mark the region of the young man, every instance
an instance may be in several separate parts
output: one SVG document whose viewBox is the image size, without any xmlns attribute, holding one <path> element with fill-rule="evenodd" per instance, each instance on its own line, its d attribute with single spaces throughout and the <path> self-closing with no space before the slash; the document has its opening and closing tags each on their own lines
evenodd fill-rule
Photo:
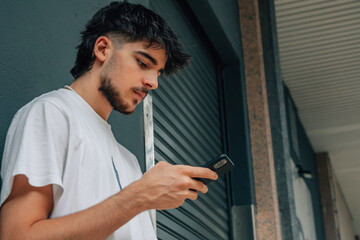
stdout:
<svg viewBox="0 0 360 240">
<path fill-rule="evenodd" d="M 125 114 L 131 114 L 149 91 L 157 88 L 159 75 L 164 72 L 169 75 L 184 66 L 188 57 L 182 50 L 174 34 L 161 17 L 140 5 L 136 5 L 125 2 L 115 2 L 97 12 L 87 25 L 80 45 L 75 65 L 71 72 L 76 80 L 69 86 L 43 95 L 33 100 L 17 112 L 8 131 L 3 157 L 2 172 L 3 185 L 1 193 L 0 239 L 116 239 L 156 239 L 147 210 L 177 208 L 188 198 L 194 200 L 198 197 L 197 191 L 207 193 L 207 187 L 201 182 L 192 178 L 204 178 L 217 179 L 217 174 L 206 168 L 176 165 L 161 162 L 142 176 L 136 157 L 115 141 L 107 120 L 113 108 Z"/>
</svg>

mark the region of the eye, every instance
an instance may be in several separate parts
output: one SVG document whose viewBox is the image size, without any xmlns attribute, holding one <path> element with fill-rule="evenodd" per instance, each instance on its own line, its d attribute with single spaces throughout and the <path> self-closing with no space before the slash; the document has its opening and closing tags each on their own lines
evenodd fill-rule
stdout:
<svg viewBox="0 0 360 240">
<path fill-rule="evenodd" d="M 140 67 L 146 69 L 147 67 L 147 65 L 143 62 L 141 60 L 137 59 L 138 63 L 139 63 Z"/>
</svg>

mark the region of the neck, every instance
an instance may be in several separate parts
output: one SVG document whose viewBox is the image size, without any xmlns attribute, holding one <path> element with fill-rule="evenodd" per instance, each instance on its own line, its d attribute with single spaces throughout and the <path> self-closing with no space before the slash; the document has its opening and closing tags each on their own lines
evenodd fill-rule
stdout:
<svg viewBox="0 0 360 240">
<path fill-rule="evenodd" d="M 93 108 L 96 113 L 106 121 L 110 114 L 113 109 L 112 107 L 104 95 L 98 90 L 100 86 L 100 82 L 98 78 L 94 77 L 91 73 L 91 71 L 82 76 L 76 79 L 70 86 L 75 92 L 79 95 Z"/>
</svg>

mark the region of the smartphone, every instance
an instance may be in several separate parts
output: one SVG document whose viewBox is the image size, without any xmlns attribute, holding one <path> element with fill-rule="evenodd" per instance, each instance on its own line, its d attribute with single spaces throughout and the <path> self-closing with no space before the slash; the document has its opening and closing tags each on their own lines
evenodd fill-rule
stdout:
<svg viewBox="0 0 360 240">
<path fill-rule="evenodd" d="M 226 173 L 232 170 L 234 166 L 233 162 L 230 159 L 226 154 L 221 154 L 203 165 L 200 167 L 205 167 L 209 168 L 217 173 L 219 177 L 223 176 Z M 207 185 L 214 180 L 203 178 L 193 178 L 200 181 Z"/>
</svg>

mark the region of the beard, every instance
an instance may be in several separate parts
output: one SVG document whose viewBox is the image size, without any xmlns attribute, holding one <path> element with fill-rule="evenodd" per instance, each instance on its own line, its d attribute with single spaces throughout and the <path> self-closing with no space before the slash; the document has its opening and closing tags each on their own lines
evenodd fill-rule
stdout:
<svg viewBox="0 0 360 240">
<path fill-rule="evenodd" d="M 115 110 L 124 114 L 128 115 L 134 112 L 135 108 L 133 110 L 129 110 L 130 108 L 130 104 L 126 103 L 126 101 L 122 98 L 121 94 L 117 91 L 112 83 L 112 79 L 106 76 L 102 76 L 104 77 L 101 77 L 101 83 L 99 88 L 98 89 L 106 98 L 113 108 Z M 146 95 L 149 91 L 146 87 L 138 88 L 135 87 L 130 90 L 133 91 L 139 91 L 144 92 Z M 140 102 L 136 99 L 134 99 L 133 102 L 134 105 L 136 105 Z"/>
<path fill-rule="evenodd" d="M 113 108 L 115 110 L 124 114 L 128 115 L 134 112 L 135 108 L 132 110 L 127 110 L 130 108 L 130 104 L 127 104 L 120 94 L 115 88 L 112 83 L 112 81 L 109 77 L 105 76 L 103 76 L 101 80 L 101 84 L 98 90 L 104 95 Z M 135 98 L 133 104 L 138 104 L 138 102 Z"/>
</svg>

